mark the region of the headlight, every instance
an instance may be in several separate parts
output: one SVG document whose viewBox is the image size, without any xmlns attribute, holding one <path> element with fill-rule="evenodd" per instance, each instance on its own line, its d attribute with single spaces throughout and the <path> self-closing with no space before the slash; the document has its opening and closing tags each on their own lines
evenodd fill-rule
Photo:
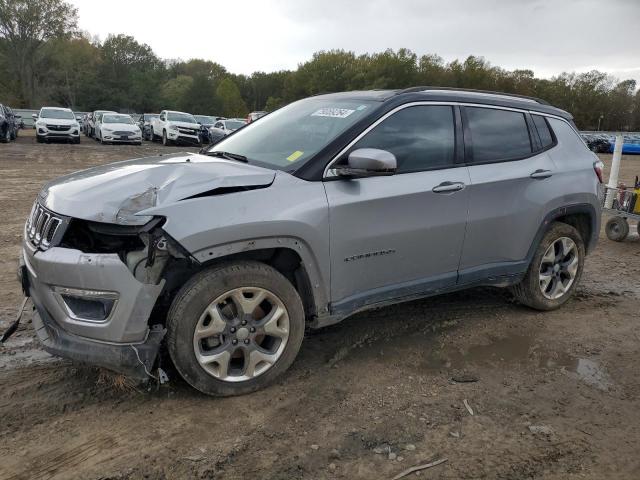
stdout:
<svg viewBox="0 0 640 480">
<path fill-rule="evenodd" d="M 36 122 L 36 125 L 40 127 L 45 126 L 47 122 L 43 121 L 40 120 Z"/>
<path fill-rule="evenodd" d="M 73 124 L 72 123 L 72 128 L 79 128 L 79 123 L 77 122 Z"/>
<path fill-rule="evenodd" d="M 155 187 L 152 187 L 142 193 L 136 194 L 128 198 L 121 204 L 116 216 L 116 223 L 124 225 L 143 225 L 152 220 L 153 216 L 137 216 L 136 214 L 139 212 L 155 206 L 157 199 L 157 191 Z"/>
<path fill-rule="evenodd" d="M 108 132 L 113 132 L 113 129 L 109 128 L 103 128 L 103 131 Z"/>
<path fill-rule="evenodd" d="M 172 130 L 178 131 L 178 126 L 173 125 L 169 125 L 169 129 Z"/>
</svg>

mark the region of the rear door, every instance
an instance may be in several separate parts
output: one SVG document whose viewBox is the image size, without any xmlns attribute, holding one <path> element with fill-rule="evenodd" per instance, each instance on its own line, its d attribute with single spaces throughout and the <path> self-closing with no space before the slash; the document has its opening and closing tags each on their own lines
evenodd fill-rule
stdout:
<svg viewBox="0 0 640 480">
<path fill-rule="evenodd" d="M 494 107 L 468 106 L 462 109 L 467 160 L 471 182 L 469 189 L 469 217 L 460 266 L 460 283 L 468 283 L 490 276 L 517 273 L 526 268 L 526 257 L 542 220 L 556 167 L 546 150 L 553 146 L 554 139 L 549 129 L 543 133 L 552 140 L 544 145 L 529 112 Z"/>
<path fill-rule="evenodd" d="M 461 127 L 456 129 L 457 110 L 451 105 L 413 105 L 402 108 L 378 123 L 345 152 L 340 161 L 345 161 L 349 152 L 359 148 L 377 148 L 392 152 L 397 157 L 398 171 L 392 176 L 351 179 L 332 179 L 324 182 L 329 206 L 331 263 L 331 295 L 334 308 L 347 310 L 380 301 L 402 297 L 455 284 L 467 217 L 469 176 L 466 166 L 456 162 L 460 152 L 455 140 L 461 140 Z"/>
</svg>

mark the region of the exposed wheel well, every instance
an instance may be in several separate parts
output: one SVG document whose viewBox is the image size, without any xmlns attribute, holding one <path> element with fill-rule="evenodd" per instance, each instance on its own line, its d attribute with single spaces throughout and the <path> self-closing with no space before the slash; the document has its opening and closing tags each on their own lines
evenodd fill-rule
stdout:
<svg viewBox="0 0 640 480">
<path fill-rule="evenodd" d="M 168 271 L 165 293 L 166 302 L 170 303 L 181 286 L 191 277 L 203 269 L 220 263 L 241 260 L 252 260 L 267 264 L 274 268 L 290 281 L 302 299 L 306 317 L 311 318 L 317 314 L 310 280 L 301 258 L 296 251 L 288 248 L 265 248 L 235 253 L 206 262 L 195 268 L 190 267 L 185 263 L 180 267 Z"/>
<path fill-rule="evenodd" d="M 564 215 L 554 219 L 554 221 L 562 222 L 573 226 L 580 234 L 585 244 L 585 248 L 589 246 L 592 234 L 592 221 L 591 216 L 587 213 L 573 213 Z"/>
</svg>

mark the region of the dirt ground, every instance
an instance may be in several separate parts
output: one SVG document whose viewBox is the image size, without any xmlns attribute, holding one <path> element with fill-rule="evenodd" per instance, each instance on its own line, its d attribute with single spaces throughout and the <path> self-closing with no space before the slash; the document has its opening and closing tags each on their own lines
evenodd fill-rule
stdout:
<svg viewBox="0 0 640 480">
<path fill-rule="evenodd" d="M 487 288 L 418 301 L 364 313 L 333 327 L 308 333 L 298 360 L 278 384 L 252 395 L 223 399 L 208 398 L 194 391 L 170 371 L 171 382 L 145 390 L 115 383 L 113 376 L 42 353 L 27 318 L 16 334 L 0 350 L 0 479 L 173 479 L 177 478 L 272 479 L 389 479 L 411 466 L 445 458 L 446 462 L 410 476 L 432 479 L 640 479 L 640 347 L 640 239 L 633 226 L 633 234 L 623 243 L 609 242 L 603 235 L 596 251 L 587 259 L 585 273 L 575 298 L 558 312 L 538 313 L 514 304 L 506 291 Z M 144 147 L 102 146 L 84 137 L 81 145 L 39 145 L 27 130 L 16 143 L 0 146 L 0 332 L 12 321 L 21 297 L 15 275 L 22 226 L 41 184 L 52 177 L 97 164 L 167 151 L 163 146 L 145 143 Z M 640 172 L 640 157 L 623 157 L 621 178 L 629 182 Z M 601 157 L 609 165 L 610 155 Z"/>
</svg>

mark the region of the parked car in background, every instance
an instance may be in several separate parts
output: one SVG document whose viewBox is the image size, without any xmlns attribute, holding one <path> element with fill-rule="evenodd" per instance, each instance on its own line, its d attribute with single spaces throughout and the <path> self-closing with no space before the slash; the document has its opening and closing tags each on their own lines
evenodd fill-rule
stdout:
<svg viewBox="0 0 640 480">
<path fill-rule="evenodd" d="M 0 109 L 2 109 L 4 118 L 8 128 L 8 132 L 5 132 L 5 138 L 8 133 L 9 137 L 9 141 L 17 138 L 20 127 L 20 117 L 15 114 L 13 110 L 9 107 L 5 105 L 4 106 L 0 105 Z M 4 141 L 7 138 L 3 139 L 0 136 L 0 140 Z"/>
<path fill-rule="evenodd" d="M 80 127 L 80 131 L 82 131 L 84 126 L 84 115 L 80 115 L 76 114 L 76 120 L 78 123 Z"/>
<path fill-rule="evenodd" d="M 605 153 L 609 151 L 611 144 L 607 139 L 601 136 L 590 134 L 583 134 L 581 135 L 590 150 L 596 153 Z"/>
<path fill-rule="evenodd" d="M 7 107 L 1 104 L 0 105 L 0 142 L 4 143 L 8 143 L 14 139 L 13 134 L 15 128 L 14 124 L 15 120 L 13 116 L 9 112 Z"/>
<path fill-rule="evenodd" d="M 266 115 L 268 113 L 265 111 L 256 111 L 248 114 L 246 121 L 247 124 L 252 122 Z"/>
<path fill-rule="evenodd" d="M 142 145 L 142 131 L 130 115 L 113 113 L 103 113 L 99 125 L 99 136 L 101 144 L 122 143 L 132 143 L 138 145 Z"/>
<path fill-rule="evenodd" d="M 83 125 L 82 126 L 82 132 L 85 136 L 89 136 L 89 134 L 90 128 L 92 124 L 93 115 L 92 111 L 85 116 Z"/>
<path fill-rule="evenodd" d="M 117 114 L 117 112 L 111 111 L 103 111 L 105 112 L 100 112 L 95 115 L 94 118 L 94 138 L 97 142 L 101 140 L 100 136 L 102 119 L 105 114 Z"/>
<path fill-rule="evenodd" d="M 97 110 L 92 113 L 90 120 L 89 118 L 88 136 L 97 140 L 96 135 L 97 129 L 97 125 L 96 125 L 99 120 L 100 116 L 104 113 L 117 113 L 117 112 L 105 110 Z"/>
<path fill-rule="evenodd" d="M 209 143 L 209 130 L 216 122 L 220 117 L 203 115 L 194 115 L 194 117 L 200 125 L 200 138 L 203 143 Z"/>
<path fill-rule="evenodd" d="M 146 113 L 140 115 L 137 121 L 137 124 L 141 131 L 143 139 L 151 141 L 152 139 L 152 129 L 151 122 L 154 118 L 158 118 L 160 114 L 152 114 Z"/>
<path fill-rule="evenodd" d="M 163 110 L 160 114 L 158 118 L 152 119 L 151 123 L 152 127 L 152 142 L 160 138 L 164 146 L 181 143 L 182 144 L 201 146 L 202 144 L 200 137 L 200 127 L 193 115 L 188 113 L 168 110 Z"/>
<path fill-rule="evenodd" d="M 219 141 L 226 136 L 247 125 L 244 119 L 226 119 L 217 121 L 209 130 L 209 139 L 210 143 L 215 143 Z"/>
<path fill-rule="evenodd" d="M 635 136 L 624 136 L 623 139 L 622 154 L 640 154 L 640 138 L 636 138 Z M 608 151 L 609 153 L 613 153 L 615 146 L 615 140 L 611 145 Z"/>
<path fill-rule="evenodd" d="M 47 142 L 51 140 L 63 140 L 79 144 L 80 142 L 80 127 L 72 110 L 67 108 L 49 107 L 43 107 L 37 116 L 35 124 L 36 128 L 36 138 L 38 143 Z"/>
</svg>

